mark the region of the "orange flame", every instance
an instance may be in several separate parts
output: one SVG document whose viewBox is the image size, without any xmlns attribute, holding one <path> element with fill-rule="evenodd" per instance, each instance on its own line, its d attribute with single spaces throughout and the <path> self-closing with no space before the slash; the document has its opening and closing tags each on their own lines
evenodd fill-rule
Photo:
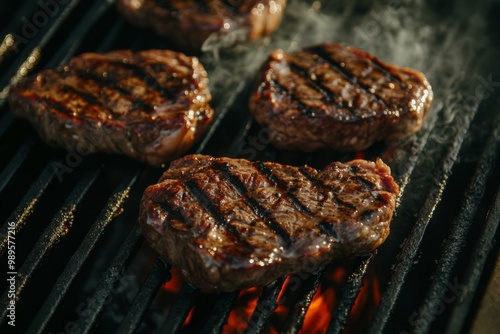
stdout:
<svg viewBox="0 0 500 334">
<path fill-rule="evenodd" d="M 335 299 L 335 293 L 332 289 L 328 289 L 323 292 L 318 289 L 311 303 L 303 323 L 303 327 L 300 333 L 307 333 L 311 332 L 320 333 L 325 332 L 331 320 L 333 307 Z"/>
<path fill-rule="evenodd" d="M 194 313 L 195 308 L 193 307 L 188 314 L 188 315 L 182 326 L 186 326 L 190 323 Z"/>
<path fill-rule="evenodd" d="M 347 276 L 346 270 L 340 266 L 326 273 L 308 308 L 300 333 L 326 333 L 329 325 L 332 319 L 332 314 L 337 302 L 337 297 L 341 292 Z M 354 332 L 362 332 L 367 326 L 372 318 L 374 310 L 380 301 L 380 294 L 378 281 L 375 275 L 367 274 L 363 285 L 351 311 L 346 326 L 345 333 Z M 254 311 L 260 296 L 261 290 L 256 288 L 251 288 L 241 292 L 235 305 L 229 316 L 229 320 L 224 328 L 224 333 L 236 333 L 244 331 Z M 278 307 L 274 310 L 271 321 L 272 325 L 282 323 L 287 318 L 291 306 L 283 300 L 290 299 L 285 296 L 287 290 L 291 285 L 289 276 L 285 281 L 277 299 L 278 303 Z M 268 333 L 272 334 L 279 333 L 279 328 L 272 326 L 268 329 Z"/>
<path fill-rule="evenodd" d="M 253 287 L 251 288 L 242 290 L 239 295 L 237 300 L 229 316 L 228 321 L 223 330 L 223 333 L 242 333 L 250 320 L 252 314 L 255 309 L 262 290 L 258 288 Z"/>
<path fill-rule="evenodd" d="M 302 328 L 298 333 L 326 333 L 332 318 L 335 307 L 348 274 L 344 268 L 338 265 L 326 272 L 309 306 L 304 319 Z M 372 272 L 368 272 L 364 279 L 364 283 L 349 315 L 344 333 L 355 333 L 365 331 L 373 317 L 374 310 L 380 301 L 381 296 L 377 277 Z M 228 320 L 223 329 L 223 333 L 242 333 L 246 329 L 262 293 L 262 289 L 253 287 L 241 291 L 230 312 Z M 271 325 L 267 332 L 271 334 L 279 333 L 281 327 L 286 320 L 293 304 L 290 292 L 297 282 L 292 280 L 290 275 L 285 281 L 277 299 L 278 305 L 272 314 Z M 173 280 L 163 288 L 172 292 L 180 290 L 182 283 L 182 278 L 173 272 Z M 192 318 L 194 307 L 190 312 L 183 326 L 189 324 Z"/>
<path fill-rule="evenodd" d="M 181 270 L 176 267 L 172 267 L 171 271 L 170 272 L 172 276 L 171 280 L 167 282 L 161 287 L 163 291 L 172 294 L 177 295 L 180 291 L 182 287 L 184 281 L 182 277 Z"/>
</svg>

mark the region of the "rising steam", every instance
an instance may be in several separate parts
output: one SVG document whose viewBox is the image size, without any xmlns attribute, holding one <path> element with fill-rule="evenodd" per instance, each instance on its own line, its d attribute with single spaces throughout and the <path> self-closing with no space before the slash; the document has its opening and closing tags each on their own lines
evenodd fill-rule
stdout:
<svg viewBox="0 0 500 334">
<path fill-rule="evenodd" d="M 427 127 L 437 125 L 439 131 L 433 130 L 428 140 L 441 144 L 451 140 L 455 130 L 465 122 L 462 118 L 465 108 L 476 108 L 481 100 L 472 98 L 481 78 L 487 78 L 491 70 L 481 69 L 479 65 L 486 62 L 477 56 L 492 43 L 486 32 L 483 19 L 488 11 L 489 2 L 476 1 L 472 15 L 470 1 L 447 2 L 438 6 L 430 1 L 415 0 L 371 1 L 344 2 L 327 0 L 317 1 L 289 0 L 282 26 L 271 36 L 252 43 L 243 43 L 229 49 L 215 48 L 203 55 L 201 59 L 209 71 L 212 92 L 215 92 L 214 103 L 218 103 L 217 99 L 224 99 L 242 82 L 254 79 L 259 67 L 272 50 L 279 48 L 289 51 L 294 51 L 303 47 L 322 42 L 341 42 L 367 51 L 377 56 L 386 62 L 419 70 L 426 75 L 434 90 L 434 103 L 428 118 Z"/>
</svg>

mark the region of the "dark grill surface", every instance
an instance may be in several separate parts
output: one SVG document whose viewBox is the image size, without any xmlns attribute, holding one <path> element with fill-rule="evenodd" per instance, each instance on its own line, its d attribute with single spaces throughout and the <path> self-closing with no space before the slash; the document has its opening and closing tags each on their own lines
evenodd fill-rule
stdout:
<svg viewBox="0 0 500 334">
<path fill-rule="evenodd" d="M 139 201 L 146 186 L 155 182 L 164 169 L 144 166 L 126 158 L 99 154 L 88 156 L 47 147 L 28 124 L 14 118 L 5 100 L 10 85 L 37 70 L 65 63 L 72 56 L 83 52 L 122 49 L 170 48 L 168 44 L 147 31 L 132 27 L 117 14 L 113 1 L 11 0 L 0 3 L 0 213 L 1 225 L 0 262 L 8 277 L 17 278 L 12 286 L 5 278 L 1 282 L 0 332 L 61 333 L 227 333 L 295 333 L 312 331 L 310 325 L 326 319 L 315 331 L 331 333 L 469 332 L 498 254 L 498 224 L 500 219 L 499 166 L 500 113 L 499 29 L 500 1 L 445 1 L 437 5 L 430 1 L 332 1 L 290 0 L 280 29 L 270 38 L 219 50 L 214 44 L 200 59 L 208 70 L 216 118 L 211 130 L 192 152 L 323 168 L 329 161 L 381 157 L 390 165 L 402 191 L 388 240 L 375 253 L 355 259 L 340 259 L 318 273 L 297 273 L 262 288 L 218 295 L 204 295 L 180 279 L 179 270 L 162 261 L 144 242 L 137 225 Z M 328 151 L 306 154 L 279 151 L 269 146 L 268 133 L 253 122 L 248 113 L 247 103 L 259 66 L 269 52 L 279 47 L 289 51 L 323 41 L 344 42 L 371 52 L 390 63 L 416 68 L 426 74 L 434 90 L 435 99 L 424 129 L 403 143 L 377 144 L 363 152 L 344 154 Z M 10 301 L 15 301 L 15 328 L 9 325 Z M 9 252 L 15 244 L 15 263 L 8 269 Z"/>
</svg>

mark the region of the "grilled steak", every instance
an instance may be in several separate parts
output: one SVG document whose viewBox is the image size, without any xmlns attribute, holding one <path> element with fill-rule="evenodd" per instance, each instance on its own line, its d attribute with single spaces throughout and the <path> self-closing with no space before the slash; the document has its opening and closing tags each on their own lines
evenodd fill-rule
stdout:
<svg viewBox="0 0 500 334">
<path fill-rule="evenodd" d="M 386 64 L 374 56 L 360 50 L 341 44 L 322 44 L 306 48 L 296 53 L 285 53 L 281 50 L 274 51 L 263 66 L 258 84 L 250 100 L 250 111 L 259 123 L 270 130 L 272 144 L 281 149 L 296 150 L 308 152 L 323 148 L 330 148 L 341 151 L 350 151 L 366 149 L 376 141 L 390 141 L 404 138 L 419 130 L 428 111 L 433 97 L 431 87 L 422 73 L 415 70 Z"/>
<path fill-rule="evenodd" d="M 205 49 L 211 48 L 214 44 L 233 44 L 237 41 L 259 38 L 259 36 L 268 35 L 276 29 L 280 23 L 283 11 L 286 5 L 286 0 L 153 0 L 118 0 L 117 5 L 119 10 L 131 23 L 141 27 L 151 28 L 159 35 L 165 38 L 182 50 L 192 52 L 200 51 L 203 45 Z"/>
<path fill-rule="evenodd" d="M 373 162 L 358 159 L 347 163 L 332 163 L 320 172 L 307 166 L 295 167 L 268 162 L 252 162 L 242 159 L 216 158 L 200 155 L 189 155 L 173 162 L 158 183 L 147 188 L 142 198 L 139 222 L 146 239 L 169 262 L 180 267 L 186 279 L 205 292 L 229 291 L 251 286 L 266 284 L 285 274 L 300 271 L 314 271 L 338 256 L 354 256 L 368 253 L 378 247 L 387 237 L 396 199 L 399 189 L 390 174 L 390 169 L 380 160 Z"/>
<path fill-rule="evenodd" d="M 211 99 L 206 72 L 197 58 L 166 50 L 134 51 L 116 51 L 105 54 L 87 53 L 74 58 L 66 66 L 45 70 L 12 88 L 9 95 L 9 101 L 15 114 L 30 121 L 36 128 L 43 139 L 51 145 L 88 153 L 100 151 L 110 153 L 120 153 L 154 165 L 159 165 L 186 152 L 206 130 L 213 116 L 213 111 L 209 105 Z"/>
</svg>

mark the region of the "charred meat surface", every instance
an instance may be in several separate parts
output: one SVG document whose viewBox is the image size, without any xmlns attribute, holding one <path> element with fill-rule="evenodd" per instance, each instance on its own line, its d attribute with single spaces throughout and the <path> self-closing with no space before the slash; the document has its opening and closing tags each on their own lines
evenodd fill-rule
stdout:
<svg viewBox="0 0 500 334">
<path fill-rule="evenodd" d="M 218 158 L 201 155 L 190 155 L 174 161 L 157 183 L 148 187 L 142 198 L 139 222 L 145 238 L 167 261 L 181 268 L 186 279 L 204 292 L 216 292 L 237 290 L 245 287 L 266 285 L 281 276 L 292 272 L 317 270 L 336 257 L 361 255 L 373 251 L 387 238 L 399 188 L 391 176 L 389 167 L 379 159 L 375 162 L 356 160 L 346 163 L 333 162 L 320 172 L 307 166 L 295 167 L 269 162 L 253 162 L 242 159 Z"/>
<path fill-rule="evenodd" d="M 165 38 L 181 50 L 191 52 L 205 51 L 215 44 L 233 44 L 237 41 L 250 40 L 271 34 L 279 25 L 287 0 L 281 0 L 135 0 L 118 0 L 117 5 L 119 10 L 131 23 L 141 27 L 151 28 L 159 35 Z"/>
<path fill-rule="evenodd" d="M 211 97 L 208 87 L 207 73 L 197 58 L 166 50 L 151 50 L 134 52 L 123 50 L 103 54 L 87 53 L 73 58 L 67 65 L 54 69 L 47 69 L 13 87 L 9 95 L 9 101 L 13 111 L 16 115 L 31 122 L 43 139 L 51 145 L 73 151 L 91 153 L 98 152 L 119 153 L 156 166 L 179 156 L 188 150 L 207 129 L 213 117 L 213 111 L 209 104 Z"/>
<path fill-rule="evenodd" d="M 421 72 L 411 69 L 386 64 L 374 56 L 358 49 L 340 44 L 322 44 L 306 48 L 296 53 L 286 53 L 281 50 L 273 51 L 263 66 L 257 86 L 250 100 L 250 112 L 260 124 L 270 130 L 272 143 L 280 149 L 305 151 L 309 152 L 324 148 L 330 148 L 340 151 L 353 151 L 365 149 L 377 141 L 390 141 L 402 139 L 415 133 L 421 128 L 433 98 L 431 86 Z"/>
</svg>

